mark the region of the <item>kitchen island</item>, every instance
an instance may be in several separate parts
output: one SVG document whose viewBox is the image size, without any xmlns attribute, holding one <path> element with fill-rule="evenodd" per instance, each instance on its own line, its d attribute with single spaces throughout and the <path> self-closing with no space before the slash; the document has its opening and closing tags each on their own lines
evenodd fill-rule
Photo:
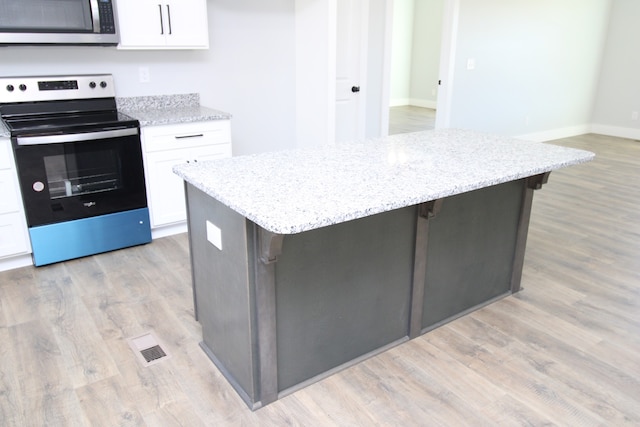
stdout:
<svg viewBox="0 0 640 427">
<path fill-rule="evenodd" d="M 440 130 L 406 134 L 318 149 L 284 151 L 175 166 L 173 171 L 184 179 L 186 187 L 195 312 L 204 332 L 201 346 L 252 410 L 256 409 L 328 375 L 428 331 L 444 323 L 519 290 L 533 193 L 545 183 L 552 170 L 589 161 L 594 155 L 585 151 L 462 130 Z"/>
</svg>

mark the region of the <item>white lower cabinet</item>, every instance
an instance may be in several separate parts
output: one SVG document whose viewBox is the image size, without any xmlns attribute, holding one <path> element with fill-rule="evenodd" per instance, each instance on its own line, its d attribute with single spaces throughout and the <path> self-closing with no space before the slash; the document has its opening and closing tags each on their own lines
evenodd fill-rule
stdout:
<svg viewBox="0 0 640 427">
<path fill-rule="evenodd" d="M 28 240 L 26 227 L 24 223 L 24 214 L 21 212 L 8 213 L 0 214 L 0 258 L 8 257 L 30 253 L 30 245 Z"/>
<path fill-rule="evenodd" d="M 183 180 L 172 172 L 173 165 L 183 163 L 219 159 L 231 156 L 231 144 L 230 123 L 228 119 L 208 122 L 202 122 L 174 125 L 143 127 L 142 133 L 147 194 L 152 229 L 186 222 L 186 211 Z"/>
<path fill-rule="evenodd" d="M 9 138 L 0 138 L 0 260 L 4 258 L 20 255 L 28 254 L 31 250 L 28 236 L 28 232 L 20 195 L 15 165 L 13 159 L 13 153 Z"/>
</svg>

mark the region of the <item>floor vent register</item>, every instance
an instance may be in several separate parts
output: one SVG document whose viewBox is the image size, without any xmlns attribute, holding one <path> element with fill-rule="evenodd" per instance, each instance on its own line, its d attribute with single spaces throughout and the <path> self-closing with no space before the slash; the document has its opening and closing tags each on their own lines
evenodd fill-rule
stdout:
<svg viewBox="0 0 640 427">
<path fill-rule="evenodd" d="M 140 361 L 145 367 L 162 361 L 170 357 L 162 347 L 160 342 L 153 332 L 149 332 L 144 334 L 127 340 L 130 346 Z"/>
</svg>

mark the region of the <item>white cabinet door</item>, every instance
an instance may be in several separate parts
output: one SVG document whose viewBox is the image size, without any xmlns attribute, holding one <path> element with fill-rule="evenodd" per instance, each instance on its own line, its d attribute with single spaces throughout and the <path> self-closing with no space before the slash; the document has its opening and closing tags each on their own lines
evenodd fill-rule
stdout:
<svg viewBox="0 0 640 427">
<path fill-rule="evenodd" d="M 0 170 L 0 213 L 16 212 L 20 210 L 20 199 L 17 180 L 14 178 L 15 170 L 6 169 L 4 170 Z"/>
<path fill-rule="evenodd" d="M 163 13 L 162 6 L 159 2 L 146 0 L 120 0 L 116 3 L 117 7 L 120 41 L 119 47 L 163 46 L 166 44 L 162 17 Z"/>
<path fill-rule="evenodd" d="M 170 25 L 170 30 L 166 37 L 167 46 L 185 48 L 201 48 L 205 49 L 209 47 L 208 32 L 208 24 L 206 0 L 179 0 L 166 2 L 164 6 L 166 11 L 167 21 Z"/>
<path fill-rule="evenodd" d="M 147 154 L 147 178 L 148 198 L 150 210 L 150 218 L 152 228 L 167 224 L 183 221 L 186 219 L 186 214 L 183 185 L 183 180 L 178 176 L 173 173 L 172 169 L 174 165 L 186 162 L 189 153 L 184 150 L 173 150 Z"/>
<path fill-rule="evenodd" d="M 231 147 L 230 124 L 228 120 L 219 121 L 162 126 L 143 128 L 142 132 L 147 189 L 147 193 L 152 229 L 172 224 L 186 221 L 186 211 L 184 193 L 184 181 L 172 172 L 173 166 L 180 163 L 218 159 L 231 156 Z"/>
<path fill-rule="evenodd" d="M 119 48 L 124 49 L 204 49 L 208 48 L 208 25 L 206 0 L 166 0 L 160 1 L 138 0 L 117 0 L 117 8 L 120 38 Z"/>
<path fill-rule="evenodd" d="M 0 258 L 10 256 L 29 253 L 29 243 L 27 239 L 26 225 L 24 223 L 24 217 L 22 212 L 13 212 L 15 213 L 0 214 Z"/>
<path fill-rule="evenodd" d="M 231 147 L 227 144 L 220 145 L 206 146 L 149 153 L 147 155 L 148 164 L 147 169 L 148 189 L 149 193 L 148 197 L 150 209 L 151 224 L 153 228 L 186 220 L 186 209 L 184 191 L 184 180 L 172 172 L 173 166 L 181 163 L 212 160 L 231 156 Z"/>
<path fill-rule="evenodd" d="M 13 159 L 13 153 L 9 140 L 4 138 L 0 138 L 0 258 L 16 255 L 29 253 L 30 251 L 26 222 L 22 206 L 16 171 Z"/>
</svg>

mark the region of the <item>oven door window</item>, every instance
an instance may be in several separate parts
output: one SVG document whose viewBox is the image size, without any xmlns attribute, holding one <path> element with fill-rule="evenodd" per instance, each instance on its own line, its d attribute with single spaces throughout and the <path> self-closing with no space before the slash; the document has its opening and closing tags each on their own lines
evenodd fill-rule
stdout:
<svg viewBox="0 0 640 427">
<path fill-rule="evenodd" d="M 142 155 L 139 135 L 133 135 L 87 141 L 31 145 L 14 145 L 19 178 L 27 219 L 29 226 L 36 226 L 147 207 Z"/>
<path fill-rule="evenodd" d="M 89 0 L 0 0 L 0 32 L 57 32 L 61 31 L 68 32 L 93 32 L 92 14 Z"/>
<path fill-rule="evenodd" d="M 51 200 L 103 192 L 115 191 L 123 188 L 122 170 L 118 153 L 115 149 L 106 149 L 86 152 L 59 154 L 48 156 L 43 158 L 49 193 Z"/>
</svg>

